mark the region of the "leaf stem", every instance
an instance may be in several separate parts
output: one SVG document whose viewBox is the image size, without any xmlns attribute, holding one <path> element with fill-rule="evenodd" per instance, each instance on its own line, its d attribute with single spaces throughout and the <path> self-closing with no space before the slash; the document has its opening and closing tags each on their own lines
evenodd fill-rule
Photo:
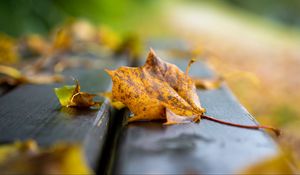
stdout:
<svg viewBox="0 0 300 175">
<path fill-rule="evenodd" d="M 187 65 L 185 74 L 188 75 L 191 65 L 195 62 L 196 62 L 196 59 L 192 58 L 191 60 L 190 58 L 188 65 Z"/>
<path fill-rule="evenodd" d="M 201 118 L 204 119 L 205 119 L 219 123 L 231 126 L 243 128 L 252 129 L 257 129 L 255 130 L 262 129 L 267 129 L 273 131 L 276 135 L 277 136 L 281 135 L 280 134 L 280 130 L 277 129 L 269 126 L 253 125 L 247 125 L 237 124 L 221 120 L 218 119 L 210 116 L 202 115 Z"/>
</svg>

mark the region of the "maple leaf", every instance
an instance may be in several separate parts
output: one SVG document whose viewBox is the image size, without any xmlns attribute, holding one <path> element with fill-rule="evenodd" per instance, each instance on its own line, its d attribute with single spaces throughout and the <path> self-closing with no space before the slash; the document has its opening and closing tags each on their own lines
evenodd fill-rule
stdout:
<svg viewBox="0 0 300 175">
<path fill-rule="evenodd" d="M 170 124 L 183 123 L 193 121 L 199 121 L 201 116 L 205 110 L 201 107 L 199 98 L 196 92 L 196 88 L 192 80 L 187 73 L 182 72 L 176 65 L 165 62 L 158 57 L 156 55 L 152 49 L 151 49 L 146 62 L 142 67 L 121 67 L 116 70 L 106 70 L 108 74 L 112 77 L 113 84 L 112 91 L 113 98 L 123 103 L 134 113 L 134 117 L 130 118 L 129 121 L 166 119 L 168 121 L 164 124 Z"/>
<path fill-rule="evenodd" d="M 93 174 L 92 170 L 87 166 L 84 160 L 82 150 L 80 146 L 81 145 L 63 143 L 59 143 L 52 146 L 50 148 L 44 149 L 39 148 L 37 144 L 34 140 L 28 140 L 23 142 L 17 141 L 15 143 L 3 145 L 0 146 L 0 172 L 3 174 Z"/>
<path fill-rule="evenodd" d="M 79 83 L 76 79 L 75 81 L 75 85 L 70 85 L 64 86 L 60 88 L 54 88 L 55 93 L 59 101 L 62 106 L 71 107 L 99 107 L 101 103 L 100 102 L 96 102 L 92 99 L 96 96 L 98 95 L 94 94 L 90 94 L 86 92 L 81 92 Z"/>
<path fill-rule="evenodd" d="M 199 98 L 196 92 L 196 87 L 194 81 L 188 74 L 191 64 L 195 61 L 192 59 L 189 63 L 185 73 L 180 70 L 177 66 L 166 62 L 157 57 L 154 51 L 150 49 L 146 62 L 142 67 L 121 67 L 116 70 L 105 70 L 111 77 L 113 82 L 112 93 L 112 97 L 109 97 L 116 101 L 120 101 L 129 108 L 134 115 L 133 117 L 129 118 L 129 122 L 145 120 L 156 120 L 163 119 L 167 121 L 163 124 L 176 124 L 194 122 L 199 122 L 201 118 L 227 125 L 244 128 L 253 129 L 258 129 L 262 128 L 272 130 L 276 135 L 280 135 L 280 131 L 272 127 L 266 126 L 257 126 L 237 124 L 220 120 L 216 118 L 204 115 L 205 109 L 201 107 Z M 215 85 L 210 87 L 215 88 Z"/>
</svg>

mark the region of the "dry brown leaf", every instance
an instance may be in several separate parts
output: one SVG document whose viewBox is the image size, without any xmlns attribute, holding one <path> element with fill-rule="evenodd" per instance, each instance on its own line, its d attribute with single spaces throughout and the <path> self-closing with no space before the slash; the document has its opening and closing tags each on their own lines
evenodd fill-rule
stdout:
<svg viewBox="0 0 300 175">
<path fill-rule="evenodd" d="M 184 123 L 188 121 L 199 121 L 201 116 L 205 110 L 201 107 L 199 97 L 197 96 L 196 89 L 192 79 L 185 73 L 181 71 L 178 67 L 172 64 L 165 62 L 158 57 L 156 55 L 152 49 L 151 49 L 146 62 L 144 66 L 135 68 L 131 67 L 121 67 L 116 70 L 106 70 L 111 77 L 113 82 L 113 86 L 112 90 L 113 98 L 123 103 L 134 113 L 134 117 L 130 118 L 129 121 L 150 120 L 166 119 L 167 120 L 166 124 Z"/>
<path fill-rule="evenodd" d="M 45 74 L 39 73 L 33 74 L 29 74 L 25 72 L 20 71 L 12 67 L 8 66 L 0 65 L 0 74 L 2 74 L 5 76 L 0 78 L 0 84 L 2 83 L 6 83 L 10 85 L 16 85 L 25 83 L 38 84 L 46 84 L 63 81 L 63 76 L 62 76 L 58 74 L 53 75 L 44 73 Z"/>
<path fill-rule="evenodd" d="M 247 125 L 237 124 L 221 120 L 210 116 L 204 115 L 205 109 L 201 107 L 199 98 L 196 92 L 196 87 L 192 78 L 188 74 L 190 67 L 194 60 L 191 60 L 188 65 L 185 73 L 180 70 L 177 66 L 166 62 L 157 57 L 153 50 L 151 49 L 145 64 L 140 67 L 121 67 L 116 70 L 105 70 L 111 77 L 113 82 L 112 93 L 112 99 L 122 102 L 124 104 L 133 112 L 134 116 L 129 119 L 129 122 L 145 120 L 157 120 L 162 119 L 166 120 L 166 124 L 176 124 L 194 122 L 199 122 L 201 118 L 236 127 L 252 129 L 258 129 L 262 128 L 272 130 L 277 135 L 281 134 L 279 130 L 273 127 L 256 125 Z"/>
<path fill-rule="evenodd" d="M 201 89 L 208 90 L 216 89 L 220 88 L 223 81 L 223 78 L 221 77 L 210 79 L 199 78 L 193 77 L 193 80 L 197 89 Z"/>
<path fill-rule="evenodd" d="M 71 107 L 98 107 L 102 104 L 100 102 L 96 102 L 94 101 L 94 97 L 98 95 L 94 94 L 90 94 L 86 92 L 81 92 L 79 83 L 76 79 L 75 81 L 76 85 L 70 86 L 64 86 L 60 88 L 56 88 L 54 89 L 57 96 L 62 106 Z"/>
<path fill-rule="evenodd" d="M 50 44 L 45 38 L 40 35 L 35 34 L 31 34 L 31 35 L 26 36 L 19 41 L 18 45 L 18 49 L 22 57 L 36 57 L 46 55 L 49 53 L 50 49 Z"/>
</svg>

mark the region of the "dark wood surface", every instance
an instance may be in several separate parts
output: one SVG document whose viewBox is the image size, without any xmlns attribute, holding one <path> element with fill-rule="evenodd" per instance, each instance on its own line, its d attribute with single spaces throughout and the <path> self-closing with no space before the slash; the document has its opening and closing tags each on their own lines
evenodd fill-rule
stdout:
<svg viewBox="0 0 300 175">
<path fill-rule="evenodd" d="M 96 58 L 90 60 L 96 64 L 97 69 L 91 69 L 75 68 L 64 71 L 64 74 L 68 81 L 62 84 L 42 85 L 23 85 L 16 88 L 0 97 L 0 142 L 4 143 L 11 142 L 18 140 L 34 139 L 42 146 L 49 146 L 60 141 L 79 143 L 83 144 L 87 159 L 90 165 L 95 169 L 109 130 L 108 124 L 111 120 L 110 113 L 110 109 L 107 101 L 102 105 L 100 109 L 81 109 L 61 107 L 58 100 L 55 95 L 53 88 L 62 86 L 64 84 L 74 84 L 70 76 L 77 78 L 80 82 L 82 91 L 93 93 L 97 93 L 110 90 L 111 82 L 110 77 L 104 72 L 103 68 L 114 68 L 126 64 L 126 60 L 122 59 L 117 60 L 109 57 Z M 81 58 L 79 59 L 91 59 L 91 55 L 88 55 Z"/>
<path fill-rule="evenodd" d="M 186 124 L 167 126 L 163 126 L 161 122 L 138 122 L 127 125 L 121 130 L 112 170 L 116 174 L 147 174 L 151 173 L 164 174 L 188 174 L 195 173 L 199 174 L 216 173 L 234 173 L 247 166 L 277 152 L 277 147 L 273 140 L 262 130 L 256 130 L 244 129 L 223 125 L 206 120 L 202 120 L 199 124 Z M 201 100 L 202 106 L 207 109 L 207 115 L 213 116 L 219 119 L 241 124 L 257 125 L 257 123 L 251 115 L 236 99 L 224 83 L 220 89 L 210 90 L 199 90 L 198 94 Z M 193 65 L 191 69 L 190 75 L 194 76 L 209 77 L 213 77 L 213 72 L 206 67 L 204 63 L 198 62 Z M 175 63 L 184 71 L 188 61 L 181 59 L 171 59 L 171 56 L 158 51 L 157 53 L 163 59 Z"/>
<path fill-rule="evenodd" d="M 232 173 L 277 152 L 277 146 L 270 137 L 262 130 L 253 130 L 237 128 L 203 120 L 198 124 L 187 124 L 167 126 L 163 126 L 161 122 L 139 122 L 126 125 L 126 118 L 130 115 L 127 109 L 119 111 L 111 110 L 107 102 L 98 110 L 87 109 L 61 108 L 52 88 L 61 86 L 63 84 L 53 84 L 51 85 L 23 85 L 12 90 L 0 97 L 0 143 L 14 142 L 16 139 L 23 140 L 31 138 L 36 140 L 43 146 L 48 146 L 60 141 L 74 142 L 83 144 L 87 159 L 92 168 L 96 169 L 99 174 L 107 173 L 122 174 L 147 174 L 151 173 L 164 174 L 183 174 Z M 236 99 L 224 83 L 220 89 L 210 90 L 199 90 L 198 93 L 203 107 L 207 108 L 207 115 L 235 123 L 256 125 L 256 121 Z M 82 68 L 66 70 L 63 74 L 67 77 L 72 76 L 79 79 L 83 91 L 94 93 L 110 90 L 111 80 L 102 68 L 115 68 L 127 64 L 125 59 L 114 59 L 110 57 L 100 57 L 88 54 L 75 56 L 79 59 L 96 59 L 93 68 L 87 69 Z M 171 50 L 182 50 L 180 58 L 188 58 L 190 54 L 184 55 L 192 48 L 179 40 L 167 40 L 167 42 L 153 40 L 147 44 L 154 48 L 159 56 L 165 60 L 176 64 L 184 71 L 188 61 L 184 59 L 174 59 L 174 53 L 166 52 L 171 46 Z M 193 65 L 190 72 L 191 76 L 212 77 L 213 73 L 205 64 L 198 62 Z M 73 84 L 72 80 L 68 80 L 66 84 Z"/>
</svg>

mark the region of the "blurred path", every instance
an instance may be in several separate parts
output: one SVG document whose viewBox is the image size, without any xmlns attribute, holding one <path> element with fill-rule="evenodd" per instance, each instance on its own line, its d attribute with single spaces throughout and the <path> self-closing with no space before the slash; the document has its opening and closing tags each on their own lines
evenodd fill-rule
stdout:
<svg viewBox="0 0 300 175">
<path fill-rule="evenodd" d="M 284 128 L 300 147 L 300 135 L 297 131 L 300 124 L 300 110 L 298 106 L 300 103 L 300 94 L 298 89 L 300 86 L 300 32 L 257 18 L 259 17 L 249 15 L 244 12 L 217 5 L 196 3 L 194 4 L 187 4 L 175 5 L 167 12 L 168 18 L 174 32 L 181 35 L 194 43 L 196 47 L 200 48 L 205 56 L 209 58 L 209 62 L 222 74 L 227 78 L 226 80 L 244 105 L 262 122 L 267 123 L 274 124 Z"/>
</svg>

